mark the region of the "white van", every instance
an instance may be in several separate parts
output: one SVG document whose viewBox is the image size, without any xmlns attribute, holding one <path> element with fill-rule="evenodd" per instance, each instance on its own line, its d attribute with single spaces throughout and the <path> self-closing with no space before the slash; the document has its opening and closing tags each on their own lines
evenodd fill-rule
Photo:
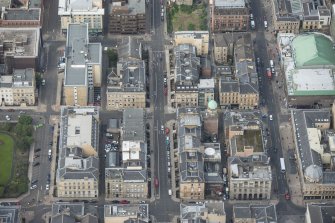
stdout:
<svg viewBox="0 0 335 223">
<path fill-rule="evenodd" d="M 250 21 L 251 25 L 251 29 L 255 29 L 255 21 L 253 20 Z"/>
<path fill-rule="evenodd" d="M 273 68 L 274 66 L 274 61 L 272 60 L 270 60 L 270 67 Z"/>
<path fill-rule="evenodd" d="M 172 190 L 170 189 L 169 188 L 168 193 L 171 197 L 172 195 Z"/>
<path fill-rule="evenodd" d="M 254 20 L 254 18 L 253 14 L 250 14 L 250 20 Z"/>
<path fill-rule="evenodd" d="M 268 28 L 268 24 L 267 21 L 264 21 L 264 26 L 266 30 Z"/>
</svg>

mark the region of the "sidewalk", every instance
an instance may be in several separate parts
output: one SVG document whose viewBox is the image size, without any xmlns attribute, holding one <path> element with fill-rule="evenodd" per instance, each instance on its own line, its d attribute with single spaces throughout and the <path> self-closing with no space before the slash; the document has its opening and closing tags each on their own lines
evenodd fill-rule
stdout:
<svg viewBox="0 0 335 223">
<path fill-rule="evenodd" d="M 170 161 L 171 165 L 170 169 L 171 173 L 170 172 L 171 178 L 170 176 L 171 181 L 171 185 L 172 195 L 171 197 L 173 201 L 178 202 L 180 202 L 180 199 L 176 197 L 176 192 L 178 188 L 177 189 L 175 182 L 176 182 L 175 178 L 176 179 L 175 171 L 176 171 L 175 165 L 176 163 L 179 164 L 178 160 L 178 156 L 175 157 L 175 153 L 173 135 L 173 123 L 176 123 L 177 126 L 177 124 L 175 121 L 171 120 L 165 124 L 166 127 L 170 129 L 169 137 L 170 139 Z"/>
<path fill-rule="evenodd" d="M 53 200 L 53 195 L 55 188 L 55 184 L 54 179 L 55 181 L 56 167 L 57 148 L 58 129 L 59 117 L 57 116 L 50 116 L 49 123 L 54 127 L 53 134 L 53 139 L 52 137 L 53 144 L 51 150 L 52 150 L 52 154 L 50 176 L 50 188 L 49 193 L 48 195 L 43 198 L 45 198 L 45 202 L 43 203 L 51 203 Z"/>
<path fill-rule="evenodd" d="M 60 72 L 62 73 L 58 73 L 57 85 L 56 96 L 56 101 L 54 105 L 52 105 L 52 109 L 57 112 L 61 111 L 60 110 L 61 104 L 62 87 L 64 75 L 64 72 Z"/>
<path fill-rule="evenodd" d="M 299 174 L 298 165 L 296 162 L 296 160 L 292 160 L 292 150 L 295 155 L 295 145 L 293 139 L 293 132 L 291 124 L 286 122 L 287 123 L 282 123 L 279 128 L 280 135 L 282 143 L 283 155 L 283 156 L 285 160 L 286 167 L 287 165 L 286 175 L 288 182 L 289 190 L 291 197 L 291 202 L 299 206 L 304 206 L 305 204 L 302 193 L 301 184 L 301 180 Z M 296 170 L 295 173 L 291 173 L 291 168 L 292 162 L 295 162 L 295 166 Z M 291 154 L 290 155 L 289 150 L 291 150 Z"/>
</svg>

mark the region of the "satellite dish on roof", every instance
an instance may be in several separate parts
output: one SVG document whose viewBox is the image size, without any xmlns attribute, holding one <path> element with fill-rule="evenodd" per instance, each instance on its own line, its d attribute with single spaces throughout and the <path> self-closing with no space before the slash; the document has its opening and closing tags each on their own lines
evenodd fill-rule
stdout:
<svg viewBox="0 0 335 223">
<path fill-rule="evenodd" d="M 206 148 L 205 150 L 205 154 L 209 156 L 211 156 L 215 154 L 215 149 L 213 148 Z"/>
</svg>

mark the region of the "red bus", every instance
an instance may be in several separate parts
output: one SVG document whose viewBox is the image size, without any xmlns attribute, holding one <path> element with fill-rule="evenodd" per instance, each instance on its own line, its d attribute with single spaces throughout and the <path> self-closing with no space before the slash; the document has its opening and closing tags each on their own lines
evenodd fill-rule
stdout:
<svg viewBox="0 0 335 223">
<path fill-rule="evenodd" d="M 267 68 L 267 76 L 270 80 L 272 76 L 271 69 L 270 68 Z"/>
<path fill-rule="evenodd" d="M 157 177 L 155 177 L 154 180 L 154 185 L 156 189 L 159 187 L 159 182 Z"/>
</svg>

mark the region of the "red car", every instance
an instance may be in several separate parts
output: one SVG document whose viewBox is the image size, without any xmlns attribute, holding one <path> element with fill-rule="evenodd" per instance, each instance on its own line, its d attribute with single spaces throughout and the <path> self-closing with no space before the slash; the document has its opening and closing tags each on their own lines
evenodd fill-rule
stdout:
<svg viewBox="0 0 335 223">
<path fill-rule="evenodd" d="M 285 198 L 286 200 L 290 200 L 290 198 L 291 198 L 289 193 L 287 191 L 285 194 Z"/>
<path fill-rule="evenodd" d="M 164 95 L 167 96 L 167 91 L 168 93 L 166 86 L 164 89 Z"/>
<path fill-rule="evenodd" d="M 130 202 L 126 200 L 122 200 L 118 203 L 123 204 L 129 204 Z"/>
<path fill-rule="evenodd" d="M 272 76 L 271 69 L 269 68 L 267 68 L 267 77 L 270 79 Z"/>
<path fill-rule="evenodd" d="M 170 131 L 169 128 L 165 128 L 165 133 L 168 135 Z"/>
</svg>

